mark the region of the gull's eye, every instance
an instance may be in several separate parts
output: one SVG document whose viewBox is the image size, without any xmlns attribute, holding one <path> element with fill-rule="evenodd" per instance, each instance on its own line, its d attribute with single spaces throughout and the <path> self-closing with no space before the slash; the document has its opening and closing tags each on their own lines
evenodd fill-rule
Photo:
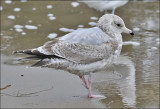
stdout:
<svg viewBox="0 0 160 109">
<path fill-rule="evenodd" d="M 122 27 L 121 24 L 117 24 L 118 27 Z"/>
<path fill-rule="evenodd" d="M 117 27 L 122 27 L 122 25 L 120 23 L 114 22 Z"/>
</svg>

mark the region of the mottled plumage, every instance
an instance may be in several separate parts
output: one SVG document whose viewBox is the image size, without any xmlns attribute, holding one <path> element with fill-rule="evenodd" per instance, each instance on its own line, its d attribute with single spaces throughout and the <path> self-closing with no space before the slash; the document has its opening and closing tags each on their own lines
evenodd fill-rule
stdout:
<svg viewBox="0 0 160 109">
<path fill-rule="evenodd" d="M 122 38 L 121 33 L 123 32 L 133 34 L 132 31 L 126 28 L 124 23 L 122 19 L 119 17 L 115 15 L 111 14 L 107 14 L 103 16 L 98 20 L 97 27 L 96 27 L 85 29 L 80 29 L 63 36 L 59 38 L 57 38 L 52 41 L 46 42 L 44 45 L 37 48 L 32 49 L 28 50 L 17 51 L 14 53 L 26 53 L 24 54 L 34 55 L 41 59 L 41 60 L 33 65 L 34 66 L 48 67 L 65 70 L 69 72 L 77 75 L 81 77 L 82 77 L 83 82 L 86 84 L 85 80 L 83 76 L 91 73 L 100 71 L 105 69 L 115 61 L 120 54 L 122 46 Z"/>
</svg>

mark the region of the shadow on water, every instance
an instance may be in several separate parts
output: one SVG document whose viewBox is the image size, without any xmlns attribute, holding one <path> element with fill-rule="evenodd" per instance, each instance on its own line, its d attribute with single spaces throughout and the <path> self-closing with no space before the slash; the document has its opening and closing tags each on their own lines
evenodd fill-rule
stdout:
<svg viewBox="0 0 160 109">
<path fill-rule="evenodd" d="M 13 1 L 9 4 L 4 1 L 0 1 L 3 8 L 1 8 L 1 57 L 1 75 L 2 77 L 1 84 L 3 88 L 8 85 L 12 85 L 1 91 L 2 103 L 2 107 L 23 107 L 27 108 L 40 107 L 48 108 L 53 107 L 65 107 L 96 108 L 100 107 L 117 108 L 131 107 L 142 108 L 159 108 L 159 45 L 160 41 L 159 34 L 159 1 L 147 2 L 143 1 L 131 1 L 122 7 L 118 8 L 115 13 L 123 18 L 127 27 L 135 31 L 135 35 L 133 38 L 123 33 L 123 41 L 132 41 L 132 45 L 124 45 L 122 51 L 122 55 L 114 65 L 114 66 L 106 71 L 99 73 L 93 74 L 93 81 L 94 91 L 104 94 L 107 98 L 99 101 L 94 99 L 91 100 L 85 97 L 87 92 L 83 87 L 79 78 L 63 71 L 59 71 L 52 69 L 26 68 L 26 65 L 30 66 L 36 61 L 21 60 L 25 55 L 13 55 L 11 51 L 22 49 L 27 49 L 37 47 L 43 44 L 47 41 L 51 40 L 55 37 L 60 37 L 67 33 L 66 31 L 71 31 L 78 28 L 88 28 L 93 26 L 89 25 L 97 21 L 90 18 L 91 17 L 100 17 L 104 14 L 93 9 L 80 2 L 78 7 L 72 7 L 72 1 L 28 1 L 24 2 L 18 1 Z M 23 97 L 12 97 L 17 95 L 17 94 Z M 31 94 L 30 97 L 25 97 L 27 94 Z M 12 96 L 4 95 L 6 94 L 12 94 Z M 23 90 L 18 93 L 22 88 Z M 52 33 L 52 35 L 48 35 Z"/>
</svg>

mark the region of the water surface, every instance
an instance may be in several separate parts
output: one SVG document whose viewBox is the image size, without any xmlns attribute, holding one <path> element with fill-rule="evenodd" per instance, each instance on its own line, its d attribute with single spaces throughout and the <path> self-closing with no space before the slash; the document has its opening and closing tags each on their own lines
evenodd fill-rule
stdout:
<svg viewBox="0 0 160 109">
<path fill-rule="evenodd" d="M 98 20 L 89 17 L 100 17 L 104 14 L 95 10 L 80 2 L 78 7 L 74 7 L 71 5 L 72 1 L 25 1 L 27 2 L 15 1 L 9 2 L 1 1 L 1 68 L 1 87 L 5 87 L 7 85 L 11 85 L 11 86 L 1 91 L 1 103 L 3 108 L 15 107 L 24 107 L 29 108 L 40 107 L 49 108 L 64 107 L 73 108 L 77 107 L 84 108 L 102 108 L 106 107 L 115 108 L 133 107 L 146 108 L 159 108 L 159 41 L 160 43 L 159 34 L 159 1 L 150 2 L 138 1 L 132 1 L 117 9 L 115 13 L 116 14 L 123 18 L 127 27 L 135 30 L 135 36 L 133 37 L 123 33 L 123 41 L 130 41 L 139 43 L 141 45 L 124 45 L 122 51 L 121 55 L 114 67 L 106 71 L 94 74 L 93 81 L 94 93 L 100 93 L 108 97 L 104 99 L 87 99 L 87 90 L 83 87 L 80 79 L 76 76 L 63 71 L 46 68 L 27 68 L 36 61 L 18 60 L 26 56 L 12 54 L 12 51 L 22 49 L 34 48 L 41 45 L 55 37 L 60 37 L 67 33 L 63 30 L 69 29 L 70 31 L 82 27 L 87 28 L 92 27 L 89 22 L 95 22 Z M 50 33 L 54 35 L 52 36 L 48 37 Z"/>
</svg>

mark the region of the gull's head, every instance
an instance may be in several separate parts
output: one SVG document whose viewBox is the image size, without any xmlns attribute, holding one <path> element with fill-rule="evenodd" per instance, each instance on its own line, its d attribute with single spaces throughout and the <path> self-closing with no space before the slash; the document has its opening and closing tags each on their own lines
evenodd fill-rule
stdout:
<svg viewBox="0 0 160 109">
<path fill-rule="evenodd" d="M 97 26 L 101 28 L 101 29 L 107 33 L 112 34 L 113 32 L 117 34 L 126 33 L 133 35 L 134 35 L 133 31 L 132 31 L 126 27 L 124 22 L 119 16 L 112 14 L 106 14 L 102 16 L 99 20 L 97 24 Z"/>
</svg>

